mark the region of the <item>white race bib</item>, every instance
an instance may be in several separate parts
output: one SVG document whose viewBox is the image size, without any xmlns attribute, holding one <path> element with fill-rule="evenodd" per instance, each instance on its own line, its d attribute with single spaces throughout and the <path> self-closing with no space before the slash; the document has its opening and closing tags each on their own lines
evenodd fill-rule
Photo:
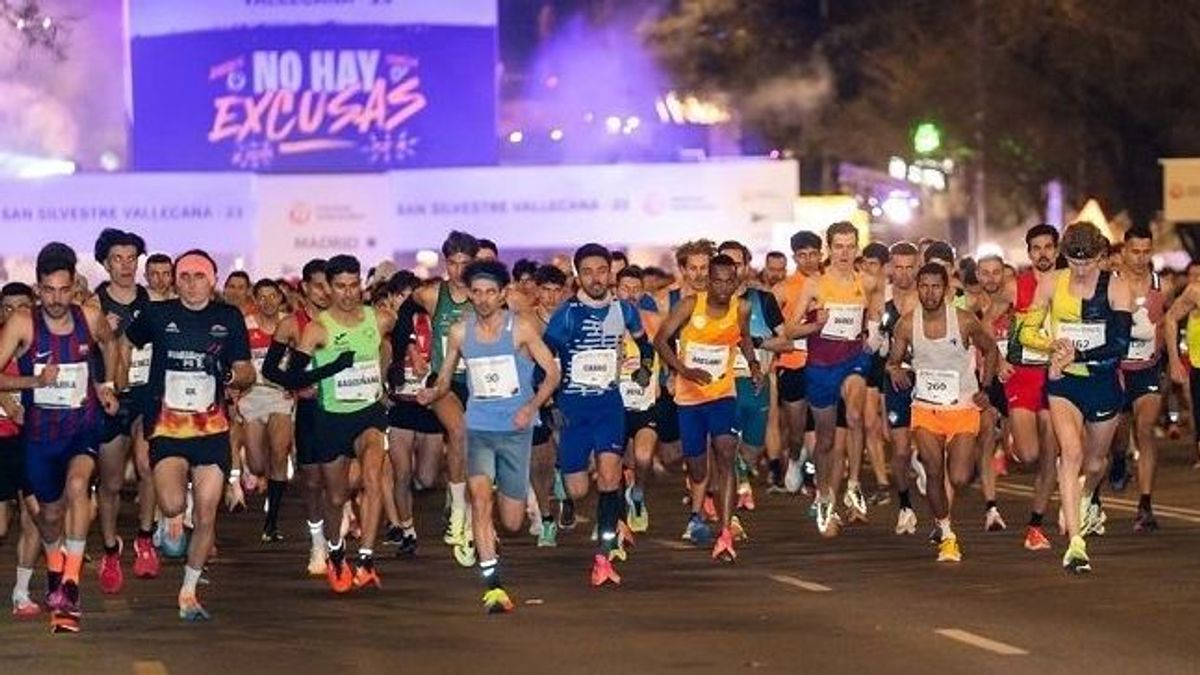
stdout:
<svg viewBox="0 0 1200 675">
<path fill-rule="evenodd" d="M 417 377 L 415 371 L 410 367 L 406 367 L 404 371 L 404 376 L 405 380 L 403 386 L 395 394 L 399 396 L 409 398 L 415 398 L 418 393 L 425 387 L 422 378 Z"/>
<path fill-rule="evenodd" d="M 455 374 L 466 373 L 466 364 L 464 363 L 465 359 L 460 354 L 460 358 L 455 368 Z M 441 343 L 443 359 L 447 358 L 448 352 L 448 336 L 444 334 L 441 338 Z"/>
<path fill-rule="evenodd" d="M 688 343 L 685 347 L 684 364 L 687 368 L 694 368 L 702 370 L 709 374 L 713 382 L 720 380 L 726 374 L 729 365 L 730 347 L 721 345 L 711 345 L 699 343 Z"/>
<path fill-rule="evenodd" d="M 1067 339 L 1073 343 L 1076 351 L 1084 351 L 1104 346 L 1106 342 L 1105 330 L 1107 326 L 1103 323 L 1092 323 L 1065 322 L 1057 324 L 1056 339 Z"/>
<path fill-rule="evenodd" d="M 643 387 L 631 380 L 621 380 L 619 387 L 624 407 L 629 410 L 638 411 L 644 411 L 653 406 L 655 399 L 653 392 L 653 382 L 648 387 Z"/>
<path fill-rule="evenodd" d="M 1045 353 L 1022 346 L 1022 354 L 1021 359 L 1024 364 L 1049 364 L 1049 355 Z"/>
<path fill-rule="evenodd" d="M 858 339 L 862 332 L 863 312 L 863 305 L 834 304 L 825 304 L 825 309 L 828 314 L 828 318 L 821 331 L 821 336 L 828 339 L 848 341 Z"/>
<path fill-rule="evenodd" d="M 749 364 L 739 348 L 735 348 L 734 365 L 734 371 L 736 376 L 741 377 L 750 377 L 750 372 Z M 770 353 L 762 349 L 754 349 L 755 356 L 760 365 L 760 369 L 765 372 L 768 368 Z"/>
<path fill-rule="evenodd" d="M 334 376 L 334 393 L 336 401 L 349 402 L 373 401 L 378 399 L 382 390 L 382 379 L 378 360 L 355 362 L 354 365 L 340 372 Z"/>
<path fill-rule="evenodd" d="M 1155 353 L 1155 342 L 1152 340 L 1143 340 L 1131 339 L 1127 354 L 1127 359 L 1137 361 L 1148 361 L 1152 359 Z"/>
<path fill-rule="evenodd" d="M 941 405 L 952 405 L 958 402 L 960 394 L 960 384 L 958 370 L 921 369 L 916 371 L 916 377 L 913 392 L 913 399 L 921 401 Z"/>
<path fill-rule="evenodd" d="M 89 371 L 87 362 L 79 363 L 59 364 L 56 379 L 50 386 L 34 388 L 34 404 L 39 407 L 48 408 L 66 408 L 75 409 L 82 408 L 87 398 L 89 383 Z M 34 376 L 40 374 L 45 368 L 45 364 L 34 364 Z"/>
<path fill-rule="evenodd" d="M 467 363 L 468 376 L 470 380 L 472 398 L 484 400 L 494 400 L 511 398 L 519 394 L 520 386 L 515 359 L 511 353 L 495 356 L 469 359 Z"/>
<path fill-rule="evenodd" d="M 134 387 L 146 385 L 149 381 L 151 364 L 153 355 L 153 346 L 151 342 L 140 348 L 134 348 L 131 353 L 129 372 L 129 386 Z"/>
<path fill-rule="evenodd" d="M 807 351 L 807 337 L 804 338 L 797 338 L 793 339 L 792 343 L 795 350 L 802 351 Z"/>
<path fill-rule="evenodd" d="M 571 359 L 570 376 L 572 383 L 594 388 L 607 389 L 617 378 L 617 349 L 594 349 L 576 353 Z"/>
<path fill-rule="evenodd" d="M 197 413 L 206 412 L 216 404 L 217 383 L 214 377 L 207 373 L 166 370 L 165 378 L 164 405 L 172 411 Z"/>
</svg>

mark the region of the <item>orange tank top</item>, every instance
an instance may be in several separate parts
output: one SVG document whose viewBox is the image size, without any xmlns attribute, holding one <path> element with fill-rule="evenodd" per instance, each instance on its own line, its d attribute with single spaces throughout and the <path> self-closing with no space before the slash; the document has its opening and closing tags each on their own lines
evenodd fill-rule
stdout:
<svg viewBox="0 0 1200 675">
<path fill-rule="evenodd" d="M 679 405 L 696 405 L 736 395 L 733 364 L 735 351 L 741 337 L 739 318 L 739 298 L 732 297 L 726 314 L 715 318 L 708 315 L 707 293 L 701 292 L 696 295 L 695 307 L 689 320 L 680 332 L 678 349 L 680 358 L 686 367 L 706 370 L 712 378 L 708 385 L 699 385 L 677 374 L 675 402 Z"/>
</svg>

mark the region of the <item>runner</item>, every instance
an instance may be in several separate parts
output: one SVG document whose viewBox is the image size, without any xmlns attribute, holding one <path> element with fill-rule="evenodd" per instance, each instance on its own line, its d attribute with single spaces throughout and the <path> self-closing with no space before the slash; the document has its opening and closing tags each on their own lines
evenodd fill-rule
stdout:
<svg viewBox="0 0 1200 675">
<path fill-rule="evenodd" d="M 1167 312 L 1165 327 L 1168 336 L 1179 336 L 1167 345 L 1172 384 L 1180 387 L 1185 406 L 1190 408 L 1192 419 L 1191 423 L 1196 460 L 1193 469 L 1200 469 L 1200 406 L 1195 404 L 1200 398 L 1195 394 L 1200 393 L 1200 373 L 1194 372 L 1200 369 L 1200 261 L 1193 261 L 1187 268 L 1187 285 L 1181 289 Z"/>
<path fill-rule="evenodd" d="M 653 467 L 655 447 L 658 441 L 659 409 L 658 405 L 660 369 L 659 358 L 655 355 L 651 369 L 651 378 L 644 386 L 634 379 L 642 367 L 640 350 L 635 340 L 626 335 L 622 356 L 619 387 L 625 410 L 625 428 L 626 434 L 625 467 L 632 470 L 632 480 L 627 480 L 625 495 L 628 526 L 635 533 L 647 532 L 649 525 L 649 515 L 645 500 L 645 490 Z M 636 266 L 628 266 L 617 274 L 616 296 L 622 301 L 639 308 L 639 315 L 644 325 L 648 325 L 647 318 L 654 311 L 646 309 L 642 270 Z"/>
<path fill-rule="evenodd" d="M 805 369 L 805 391 L 816 422 L 817 496 L 817 527 L 822 536 L 833 537 L 839 533 L 841 520 L 835 509 L 835 501 L 840 492 L 845 458 L 834 446 L 839 399 L 844 402 L 847 431 L 847 451 L 852 458 L 863 453 L 863 414 L 869 356 L 863 349 L 864 322 L 880 316 L 882 308 L 882 287 L 876 278 L 855 273 L 853 266 L 858 250 L 858 230 L 852 223 L 838 222 L 828 228 L 826 238 L 830 253 L 830 263 L 824 274 L 803 288 L 798 301 L 801 307 L 817 307 L 808 312 L 798 336 L 808 338 L 809 359 Z M 843 502 L 850 508 L 852 519 L 865 520 L 867 505 L 855 476 L 851 474 Z"/>
<path fill-rule="evenodd" d="M 393 313 L 363 305 L 361 265 L 352 255 L 337 255 L 327 261 L 325 271 L 331 290 L 331 305 L 306 326 L 289 364 L 289 371 L 302 371 L 310 360 L 317 369 L 328 366 L 336 372 L 319 380 L 314 463 L 320 464 L 325 491 L 324 531 L 328 547 L 327 578 L 334 593 L 346 593 L 352 588 L 382 587 L 373 557 L 382 511 L 382 471 L 386 450 L 387 414 L 383 404 L 383 378 L 387 368 L 382 350 L 397 320 Z M 360 505 L 361 538 L 354 568 L 347 562 L 340 524 L 344 508 L 351 497 L 350 459 L 358 459 L 362 472 L 363 495 Z"/>
<path fill-rule="evenodd" d="M 719 512 L 721 531 L 712 553 L 714 559 L 733 561 L 736 557 L 731 526 L 735 485 L 734 464 L 737 448 L 737 411 L 733 364 L 735 348 L 739 348 L 747 362 L 756 396 L 763 387 L 762 371 L 751 342 L 749 307 L 733 296 L 740 284 L 735 261 L 727 255 L 718 255 L 710 261 L 708 290 L 682 300 L 673 308 L 655 337 L 654 345 L 663 361 L 676 375 L 676 400 L 678 404 L 683 451 L 691 483 L 692 512 L 688 528 L 693 531 L 701 518 L 698 507 L 704 500 L 709 483 L 708 471 L 710 441 L 714 452 L 712 459 L 720 498 Z M 678 333 L 679 355 L 669 342 Z"/>
<path fill-rule="evenodd" d="M 1040 224 L 1029 229 L 1025 236 L 1028 255 L 1033 268 L 1019 273 L 1008 294 L 1013 298 L 1013 325 L 1010 331 L 1007 353 L 1007 366 L 1000 366 L 998 377 L 1004 384 L 1010 419 L 1013 452 L 1023 465 L 1036 467 L 1030 518 L 1026 530 L 1024 546 L 1029 551 L 1051 550 L 1051 544 L 1044 531 L 1044 515 L 1056 482 L 1059 448 L 1046 395 L 1046 378 L 1049 355 L 1046 351 L 1023 345 L 1020 336 L 1026 325 L 1035 331 L 1043 331 L 1043 324 L 1033 325 L 1028 313 L 1039 285 L 1053 283 L 1059 254 L 1059 232 L 1052 225 Z"/>
<path fill-rule="evenodd" d="M 469 265 L 462 274 L 470 292 L 473 310 L 451 328 L 442 366 L 434 389 L 421 391 L 417 399 L 425 405 L 448 393 L 461 356 L 468 370 L 469 396 L 466 407 L 469 483 L 474 536 L 480 569 L 487 589 L 482 599 L 488 613 L 510 612 L 514 606 L 502 583 L 493 511 L 498 511 L 501 524 L 512 533 L 522 525 L 528 488 L 533 426 L 538 423 L 540 406 L 552 396 L 560 379 L 557 362 L 540 338 L 541 330 L 534 320 L 504 309 L 505 291 L 511 281 L 507 270 L 500 262 L 479 260 Z M 535 361 L 545 374 L 535 394 L 532 385 L 532 373 Z"/>
<path fill-rule="evenodd" d="M 222 298 L 225 303 L 237 308 L 245 314 L 253 312 L 252 282 L 247 272 L 240 270 L 235 270 L 228 275 L 225 281 L 222 293 Z"/>
<path fill-rule="evenodd" d="M 144 277 L 147 291 L 152 301 L 156 302 L 175 298 L 173 260 L 164 253 L 153 253 L 146 258 L 144 269 Z"/>
<path fill-rule="evenodd" d="M 1153 532 L 1158 526 L 1152 507 L 1152 494 L 1158 465 L 1154 434 L 1162 409 L 1162 342 L 1164 333 L 1160 331 L 1163 320 L 1165 299 L 1159 275 L 1154 272 L 1151 257 L 1153 248 L 1152 233 L 1147 227 L 1133 227 L 1125 232 L 1119 275 L 1129 283 L 1134 300 L 1133 322 L 1129 350 L 1121 364 L 1125 393 L 1125 406 L 1122 421 L 1115 436 L 1110 476 L 1115 487 L 1123 487 L 1127 479 L 1126 454 L 1131 422 L 1136 444 L 1138 473 L 1139 501 L 1134 524 L 1134 532 Z"/>
<path fill-rule="evenodd" d="M 563 418 L 559 452 L 559 464 L 568 496 L 577 501 L 587 495 L 589 487 L 588 462 L 594 457 L 598 493 L 597 520 L 599 551 L 594 555 L 591 582 L 595 587 L 609 582 L 620 584 L 620 578 L 610 562 L 626 557 L 619 526 L 621 506 L 622 456 L 625 448 L 624 408 L 618 388 L 619 351 L 626 333 L 638 341 L 642 364 L 637 380 L 645 385 L 654 359 L 636 308 L 613 297 L 608 285 L 611 258 L 607 249 L 597 244 L 585 244 L 574 253 L 574 262 L 580 285 L 579 292 L 555 311 L 546 328 L 544 339 L 560 360 L 563 383 L 556 402 Z"/>
<path fill-rule="evenodd" d="M 992 456 L 998 451 L 998 441 L 1005 436 L 1003 429 L 1008 416 L 1008 403 L 1003 382 L 1011 373 L 1012 367 L 1004 360 L 997 368 L 1004 376 L 995 378 L 984 390 L 989 400 L 989 405 L 982 408 L 977 451 L 981 478 L 988 481 L 985 485 L 985 501 L 984 530 L 992 532 L 1005 530 L 1007 526 L 1001 515 L 995 495 L 997 472 Z M 1010 288 L 1004 281 L 1005 262 L 999 255 L 983 256 L 976 264 L 975 273 L 979 281 L 980 290 L 973 307 L 982 324 L 989 329 L 996 343 L 1007 346 L 1013 321 L 1013 299 Z"/>
<path fill-rule="evenodd" d="M 1062 562 L 1068 572 L 1081 573 L 1091 571 L 1084 535 L 1099 521 L 1099 507 L 1087 499 L 1101 482 L 1123 398 L 1116 365 L 1129 349 L 1132 298 L 1128 282 L 1100 269 L 1100 262 L 1108 250 L 1108 242 L 1096 226 L 1084 221 L 1070 225 L 1063 234 L 1062 245 L 1070 267 L 1041 282 L 1019 337 L 1023 345 L 1052 352 L 1046 391 L 1061 452 L 1058 483 L 1070 544 Z M 1048 314 L 1054 339 L 1043 336 L 1037 328 Z M 1082 499 L 1079 477 L 1083 471 Z"/>
<path fill-rule="evenodd" d="M 96 382 L 92 356 L 99 349 L 104 373 L 116 373 L 119 361 L 112 327 L 96 307 L 73 305 L 77 258 L 72 248 L 57 242 L 46 245 L 38 254 L 36 268 L 40 306 L 32 312 L 15 312 L 7 318 L 0 336 L 0 371 L 16 359 L 20 376 L 0 375 L 0 390 L 22 390 L 25 482 L 37 506 L 33 514 L 47 560 L 47 605 L 52 612 L 51 623 L 54 632 L 78 632 L 81 615 L 80 575 L 92 512 L 89 497 L 90 482 L 95 469 L 102 424 L 100 413 L 116 414 L 119 404 L 113 382 Z"/>
<path fill-rule="evenodd" d="M 927 493 L 932 513 L 941 532 L 937 561 L 942 562 L 960 562 L 961 550 L 952 527 L 947 482 L 955 489 L 962 490 L 971 482 L 977 462 L 975 438 L 979 431 L 980 409 L 988 405 L 987 396 L 977 381 L 975 350 L 982 354 L 983 366 L 982 384 L 985 390 L 991 384 L 999 356 L 994 340 L 971 313 L 947 305 L 949 274 L 943 265 L 927 262 L 918 273 L 918 295 L 921 307 L 902 317 L 897 325 L 887 368 L 895 390 L 912 390 L 912 427 L 922 462 L 929 479 Z M 902 364 L 911 345 L 911 371 Z"/>
<path fill-rule="evenodd" d="M 867 324 L 868 337 L 867 347 L 871 354 L 871 367 L 867 379 L 867 389 L 864 405 L 864 433 L 865 445 L 875 478 L 876 488 L 867 501 L 871 504 L 884 504 L 891 500 L 885 449 L 884 410 L 882 393 L 884 381 L 887 377 L 884 368 L 887 358 L 879 354 L 883 341 L 879 320 L 869 320 Z M 863 274 L 875 278 L 881 287 L 885 288 L 884 299 L 887 300 L 886 287 L 890 265 L 890 254 L 888 248 L 879 242 L 870 242 L 863 250 L 860 268 Z M 861 456 L 850 458 L 850 475 L 858 480 L 862 460 Z"/>
<path fill-rule="evenodd" d="M 98 510 L 104 550 L 99 567 L 99 585 L 103 593 L 114 594 L 121 590 L 124 580 L 120 559 L 124 543 L 117 533 L 117 522 L 120 505 L 120 494 L 125 482 L 125 473 L 131 447 L 145 444 L 142 415 L 148 404 L 148 382 L 152 347 L 132 352 L 125 380 L 129 385 L 119 396 L 120 408 L 116 416 L 104 416 L 98 459 L 99 483 L 97 493 Z M 145 243 L 139 235 L 114 229 L 104 229 L 100 234 L 94 246 L 94 257 L 106 270 L 110 279 L 97 287 L 92 306 L 102 312 L 118 339 L 128 326 L 151 302 L 148 292 L 136 283 L 137 260 L 145 253 Z M 134 575 L 139 578 L 156 578 L 160 567 L 157 550 L 151 541 L 156 528 L 153 476 L 147 472 L 139 475 L 137 496 L 139 527 L 134 542 Z M 94 356 L 93 363 L 103 365 Z"/>
<path fill-rule="evenodd" d="M 180 515 L 187 509 L 190 482 L 193 527 L 178 601 L 180 618 L 189 621 L 208 620 L 209 614 L 198 601 L 196 587 L 215 541 L 215 520 L 230 459 L 229 421 L 223 405 L 225 389 L 245 389 L 256 381 L 243 315 L 231 306 L 211 301 L 217 270 L 213 259 L 205 251 L 191 250 L 175 260 L 177 299 L 149 304 L 125 332 L 125 353 L 154 344 L 149 376 L 150 402 L 146 410 L 147 430 L 150 440 L 148 452 L 138 449 L 140 469 L 153 472 L 159 508 L 167 519 Z"/>
<path fill-rule="evenodd" d="M 576 525 L 574 500 L 567 495 L 556 467 L 558 454 L 553 431 L 556 425 L 554 404 L 552 399 L 543 405 L 540 411 L 541 424 L 534 428 L 530 483 L 541 517 L 541 525 L 538 531 L 538 547 L 556 547 L 558 529 L 572 530 Z M 537 289 L 533 311 L 543 333 L 552 315 L 562 303 L 563 289 L 567 282 L 567 276 L 559 269 L 551 265 L 542 265 L 535 274 Z M 559 506 L 557 520 L 551 505 L 551 495 L 556 497 Z M 535 366 L 534 377 L 535 386 L 543 373 Z"/>
<path fill-rule="evenodd" d="M 787 257 L 783 252 L 777 251 L 770 251 L 766 257 L 764 267 L 761 273 L 761 281 L 768 288 L 772 288 L 787 277 Z"/>
<path fill-rule="evenodd" d="M 885 415 L 889 435 L 893 448 L 893 457 L 891 463 L 891 478 L 897 490 L 899 501 L 896 534 L 916 534 L 917 518 L 911 502 L 909 470 L 922 467 L 919 461 L 915 461 L 910 433 L 912 397 L 911 389 L 897 389 L 890 374 L 883 382 Z M 909 242 L 898 242 L 890 248 L 889 255 L 892 268 L 891 283 L 891 298 L 886 302 L 881 316 L 880 331 L 884 339 L 879 354 L 887 360 L 893 352 L 895 330 L 900 318 L 913 312 L 919 302 L 917 294 L 918 249 Z M 927 493 L 927 479 L 922 468 L 917 475 L 918 490 L 923 494 Z M 900 367 L 911 369 L 911 353 L 898 355 Z"/>
<path fill-rule="evenodd" d="M 237 412 L 243 423 L 247 468 L 252 475 L 267 479 L 267 510 L 261 539 L 265 544 L 283 541 L 278 525 L 280 507 L 288 482 L 288 466 L 293 442 L 294 428 L 293 417 L 295 402 L 292 395 L 264 377 L 264 369 L 266 357 L 283 317 L 283 294 L 277 283 L 269 279 L 261 279 L 253 285 L 254 310 L 245 319 L 252 359 L 258 376 L 256 383 L 237 399 Z"/>
</svg>

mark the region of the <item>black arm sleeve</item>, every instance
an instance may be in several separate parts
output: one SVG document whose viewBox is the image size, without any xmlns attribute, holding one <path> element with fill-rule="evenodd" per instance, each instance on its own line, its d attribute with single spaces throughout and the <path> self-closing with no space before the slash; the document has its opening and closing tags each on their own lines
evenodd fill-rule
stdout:
<svg viewBox="0 0 1200 675">
<path fill-rule="evenodd" d="M 393 352 L 393 361 L 403 362 L 409 345 L 413 340 L 415 315 L 423 310 L 410 296 L 400 307 L 397 313 L 397 320 L 391 335 L 391 345 Z"/>
<path fill-rule="evenodd" d="M 288 353 L 288 346 L 284 343 L 273 340 L 264 359 L 262 370 L 264 378 L 273 383 L 284 386 L 281 380 L 286 376 L 284 372 L 280 367 L 284 355 Z"/>
<path fill-rule="evenodd" d="M 774 333 L 784 324 L 785 320 L 783 316 L 777 300 L 773 294 L 769 292 L 763 291 L 760 294 L 764 317 L 766 323 L 768 327 Z"/>
<path fill-rule="evenodd" d="M 336 361 L 312 370 L 306 370 L 311 360 L 311 356 L 293 349 L 290 353 L 288 370 L 276 373 L 278 379 L 269 378 L 273 382 L 291 391 L 295 391 L 311 387 L 319 382 L 344 370 L 347 366 Z"/>
<path fill-rule="evenodd" d="M 1115 311 L 1110 320 L 1106 322 L 1105 339 L 1105 344 L 1097 348 L 1076 352 L 1074 362 L 1093 363 L 1117 360 L 1123 358 L 1127 353 L 1130 340 L 1132 325 L 1132 313 L 1125 311 Z"/>
<path fill-rule="evenodd" d="M 655 351 L 652 343 L 645 332 L 634 340 L 635 341 L 639 350 L 640 359 L 643 361 L 650 361 L 652 362 L 655 356 Z"/>
</svg>

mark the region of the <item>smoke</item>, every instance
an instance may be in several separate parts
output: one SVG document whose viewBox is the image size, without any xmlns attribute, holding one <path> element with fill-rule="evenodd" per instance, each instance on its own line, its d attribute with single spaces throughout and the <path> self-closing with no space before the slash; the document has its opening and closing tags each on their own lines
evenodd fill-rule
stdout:
<svg viewBox="0 0 1200 675">
<path fill-rule="evenodd" d="M 786 126 L 796 125 L 812 118 L 834 98 L 834 74 L 826 59 L 818 53 L 813 56 L 808 63 L 792 72 L 767 79 L 745 96 L 739 108 L 746 121 Z"/>
</svg>

